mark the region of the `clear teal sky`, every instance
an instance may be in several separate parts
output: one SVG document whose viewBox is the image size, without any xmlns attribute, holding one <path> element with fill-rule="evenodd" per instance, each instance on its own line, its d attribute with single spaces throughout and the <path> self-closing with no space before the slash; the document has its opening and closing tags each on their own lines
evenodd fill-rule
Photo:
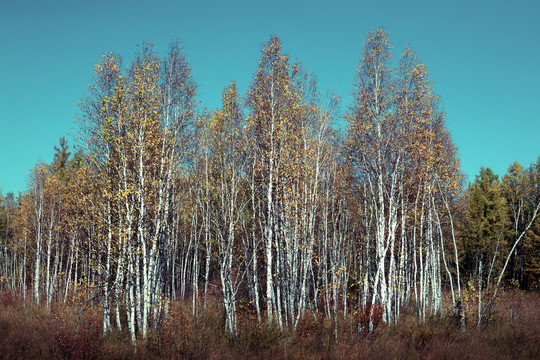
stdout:
<svg viewBox="0 0 540 360">
<path fill-rule="evenodd" d="M 115 51 L 129 59 L 138 44 L 146 40 L 153 41 L 159 54 L 165 54 L 171 37 L 184 41 L 184 50 L 199 86 L 201 105 L 218 108 L 222 89 L 232 80 L 236 80 L 242 93 L 246 89 L 257 66 L 261 44 L 273 33 L 279 34 L 286 52 L 303 63 L 308 70 L 318 75 L 320 87 L 335 90 L 343 99 L 343 111 L 350 102 L 351 86 L 366 34 L 377 27 L 384 26 L 389 34 L 396 59 L 409 42 L 430 70 L 436 92 L 441 95 L 447 114 L 447 124 L 459 149 L 463 171 L 473 179 L 481 166 L 489 167 L 502 176 L 510 163 L 517 160 L 526 167 L 540 155 L 540 0 L 442 1 L 438 0 L 392 1 L 293 1 L 214 1 L 204 0 L 178 1 L 50 0 L 44 1 L 0 0 L 0 187 L 3 193 L 26 190 L 28 172 L 38 160 L 51 161 L 54 147 L 60 137 L 76 131 L 74 118 L 78 110 L 77 103 L 88 87 L 94 65 L 105 51 Z"/>
</svg>

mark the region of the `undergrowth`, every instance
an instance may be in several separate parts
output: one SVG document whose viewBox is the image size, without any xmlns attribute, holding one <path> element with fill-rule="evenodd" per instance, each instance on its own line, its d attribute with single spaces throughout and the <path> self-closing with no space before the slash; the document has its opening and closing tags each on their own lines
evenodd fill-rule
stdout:
<svg viewBox="0 0 540 360">
<path fill-rule="evenodd" d="M 102 335 L 101 308 L 92 306 L 81 313 L 76 306 L 53 304 L 50 309 L 24 301 L 15 293 L 0 294 L 0 358 L 13 359 L 139 359 L 155 358 L 172 359 L 346 359 L 356 358 L 363 359 L 527 359 L 540 358 L 540 297 L 538 293 L 526 293 L 508 290 L 499 297 L 489 323 L 479 331 L 475 329 L 474 318 L 463 332 L 456 319 L 446 316 L 429 319 L 423 324 L 419 323 L 412 312 L 404 311 L 398 325 L 379 324 L 372 333 L 358 332 L 365 321 L 365 313 L 361 312 L 339 317 L 336 322 L 317 313 L 306 312 L 299 322 L 297 329 L 280 330 L 277 325 L 259 324 L 252 311 L 246 310 L 239 313 L 237 341 L 232 342 L 224 331 L 224 316 L 221 308 L 216 304 L 194 316 L 189 305 L 180 302 L 172 305 L 167 320 L 156 330 L 150 331 L 146 340 L 139 339 L 136 347 L 132 346 L 126 328 Z"/>
</svg>

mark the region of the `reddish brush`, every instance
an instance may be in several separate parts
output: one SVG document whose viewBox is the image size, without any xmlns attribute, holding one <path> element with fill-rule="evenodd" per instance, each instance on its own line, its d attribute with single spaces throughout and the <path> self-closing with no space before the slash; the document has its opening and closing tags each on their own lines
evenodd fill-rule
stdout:
<svg viewBox="0 0 540 360">
<path fill-rule="evenodd" d="M 0 358 L 6 358 L 133 359 L 159 358 L 170 359 L 196 358 L 203 359 L 294 359 L 299 358 L 322 359 L 347 359 L 351 358 L 390 359 L 444 358 L 449 359 L 499 359 L 512 358 L 521 359 L 540 358 L 540 296 L 536 293 L 525 293 L 513 290 L 502 293 L 485 328 L 476 331 L 474 317 L 465 332 L 450 318 L 431 317 L 423 324 L 418 321 L 412 311 L 402 311 L 402 318 L 397 325 L 385 325 L 382 321 L 383 307 L 370 307 L 345 315 L 340 311 L 337 320 L 325 317 L 322 313 L 305 312 L 296 329 L 288 328 L 280 330 L 278 324 L 259 323 L 251 310 L 243 309 L 239 314 L 239 335 L 237 341 L 231 341 L 224 331 L 224 312 L 219 303 L 212 300 L 206 312 L 202 309 L 195 316 L 190 302 L 171 304 L 168 317 L 157 331 L 150 331 L 146 340 L 139 338 L 135 350 L 126 330 L 115 329 L 104 338 L 102 332 L 102 309 L 97 306 L 83 313 L 78 326 L 80 308 L 54 303 L 51 311 L 28 303 L 24 306 L 6 306 L 12 300 L 17 305 L 17 297 L 12 294 L 0 294 L 0 298 L 9 300 L 0 309 Z M 368 336 L 359 336 L 358 325 L 368 327 L 371 312 L 376 329 Z"/>
<path fill-rule="evenodd" d="M 374 330 L 380 323 L 382 319 L 383 311 L 383 306 L 379 305 L 374 305 L 368 304 L 365 309 L 358 311 L 358 322 L 363 330 L 369 328 L 370 317 L 372 320 Z"/>
</svg>

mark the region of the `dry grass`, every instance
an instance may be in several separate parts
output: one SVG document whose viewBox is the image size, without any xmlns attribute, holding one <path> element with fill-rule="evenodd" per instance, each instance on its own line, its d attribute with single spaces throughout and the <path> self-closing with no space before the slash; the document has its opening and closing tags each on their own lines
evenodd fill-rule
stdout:
<svg viewBox="0 0 540 360">
<path fill-rule="evenodd" d="M 126 331 L 116 331 L 104 338 L 101 334 L 100 308 L 86 310 L 80 320 L 78 308 L 56 305 L 50 310 L 24 303 L 14 294 L 3 294 L 0 298 L 0 358 L 19 359 L 55 358 L 74 359 L 137 359 L 155 358 L 174 359 L 348 359 L 354 358 L 371 359 L 529 359 L 540 358 L 540 294 L 523 292 L 509 291 L 502 294 L 498 300 L 493 314 L 486 327 L 479 331 L 474 328 L 477 319 L 472 318 L 470 326 L 463 332 L 452 318 L 432 319 L 424 324 L 418 324 L 413 315 L 405 313 L 397 326 L 380 326 L 370 336 L 360 335 L 356 332 L 358 318 L 341 319 L 337 325 L 337 341 L 335 337 L 335 323 L 307 312 L 296 331 L 280 331 L 276 327 L 257 324 L 252 313 L 245 311 L 239 315 L 239 340 L 232 343 L 224 332 L 224 316 L 217 305 L 204 315 L 197 317 L 193 316 L 188 305 L 178 303 L 173 306 L 168 319 L 158 331 L 151 332 L 146 342 L 139 341 L 136 353 L 130 342 Z"/>
</svg>

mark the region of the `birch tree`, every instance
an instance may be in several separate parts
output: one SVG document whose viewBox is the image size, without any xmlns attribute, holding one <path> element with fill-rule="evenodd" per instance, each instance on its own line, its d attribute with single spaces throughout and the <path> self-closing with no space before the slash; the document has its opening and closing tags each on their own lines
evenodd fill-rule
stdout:
<svg viewBox="0 0 540 360">
<path fill-rule="evenodd" d="M 105 250 L 107 255 L 104 277 L 108 282 L 113 274 L 112 264 L 116 262 L 115 286 L 116 298 L 123 293 L 127 306 L 128 328 L 133 342 L 137 328 L 145 339 L 150 325 L 156 325 L 162 311 L 161 300 L 164 289 L 162 269 L 165 256 L 164 249 L 173 207 L 171 208 L 173 183 L 179 172 L 189 146 L 189 132 L 194 114 L 194 97 L 196 88 L 190 74 L 190 69 L 177 43 L 173 41 L 167 58 L 162 60 L 157 57 L 150 44 L 143 44 L 132 63 L 128 71 L 123 71 L 120 58 L 112 54 L 105 54 L 101 62 L 96 67 L 95 81 L 82 105 L 86 142 L 93 161 L 96 178 L 103 182 L 102 195 L 106 204 L 103 213 L 108 222 Z M 117 255 L 115 262 L 111 258 L 111 252 L 114 248 Z M 105 298 L 109 298 L 107 285 Z"/>
<path fill-rule="evenodd" d="M 272 36 L 261 51 L 261 59 L 247 95 L 246 105 L 250 110 L 250 114 L 247 120 L 253 148 L 255 155 L 254 175 L 257 182 L 257 191 L 263 197 L 260 202 L 263 227 L 262 232 L 266 265 L 266 274 L 265 278 L 266 288 L 267 318 L 270 323 L 277 319 L 279 325 L 282 326 L 279 304 L 275 286 L 276 278 L 276 263 L 277 255 L 274 251 L 277 221 L 277 204 L 275 191 L 276 185 L 280 180 L 278 175 L 279 167 L 284 165 L 280 162 L 279 156 L 285 129 L 284 124 L 289 117 L 288 113 L 291 109 L 292 92 L 288 71 L 288 56 L 283 54 L 281 50 L 281 43 L 277 36 Z"/>
<path fill-rule="evenodd" d="M 437 314 L 441 308 L 441 277 L 442 233 L 436 234 L 437 204 L 433 201 L 436 197 L 435 180 L 443 181 L 444 185 L 454 187 L 459 178 L 456 173 L 459 166 L 444 124 L 444 115 L 438 108 L 438 99 L 433 93 L 426 68 L 410 47 L 403 52 L 397 70 L 391 69 L 391 48 L 386 31 L 378 29 L 368 35 L 353 91 L 355 102 L 347 116 L 349 123 L 348 151 L 359 183 L 363 184 L 364 190 L 366 215 L 374 221 L 365 227 L 367 242 L 370 236 L 374 237 L 373 255 L 368 251 L 366 257 L 374 259 L 373 267 L 366 267 L 365 281 L 364 294 L 371 293 L 370 309 L 372 313 L 375 305 L 384 306 L 383 319 L 388 322 L 395 321 L 399 318 L 399 307 L 407 305 L 409 289 L 413 285 L 417 305 L 420 301 L 420 316 L 425 316 L 429 297 L 431 302 L 430 309 Z M 406 275 L 412 271 L 414 279 Z M 412 263 L 413 269 L 405 268 Z"/>
<path fill-rule="evenodd" d="M 236 295 L 243 272 L 236 243 L 240 221 L 243 216 L 243 210 L 248 203 L 242 187 L 246 172 L 246 145 L 243 130 L 243 120 L 236 82 L 232 82 L 222 93 L 222 109 L 215 112 L 204 129 L 208 134 L 211 146 L 209 196 L 212 202 L 210 216 L 212 236 L 216 238 L 222 292 L 226 318 L 225 329 L 234 341 L 237 337 L 236 312 Z"/>
<path fill-rule="evenodd" d="M 401 153 L 392 149 L 392 145 L 396 143 L 392 133 L 394 119 L 392 115 L 394 92 L 394 82 L 390 65 L 391 49 L 388 36 L 384 30 L 378 29 L 368 34 L 365 44 L 365 48 L 355 82 L 353 93 L 355 101 L 353 107 L 347 117 L 349 124 L 351 158 L 357 170 L 359 181 L 367 183 L 368 196 L 375 221 L 375 252 L 374 256 L 375 272 L 372 288 L 373 294 L 370 302 L 372 306 L 379 304 L 385 305 L 384 317 L 386 321 L 390 321 L 392 310 L 388 302 L 386 260 L 389 247 L 394 244 L 393 240 L 393 229 L 397 224 L 397 187 L 401 169 Z M 387 223 L 386 212 L 389 216 Z"/>
</svg>

